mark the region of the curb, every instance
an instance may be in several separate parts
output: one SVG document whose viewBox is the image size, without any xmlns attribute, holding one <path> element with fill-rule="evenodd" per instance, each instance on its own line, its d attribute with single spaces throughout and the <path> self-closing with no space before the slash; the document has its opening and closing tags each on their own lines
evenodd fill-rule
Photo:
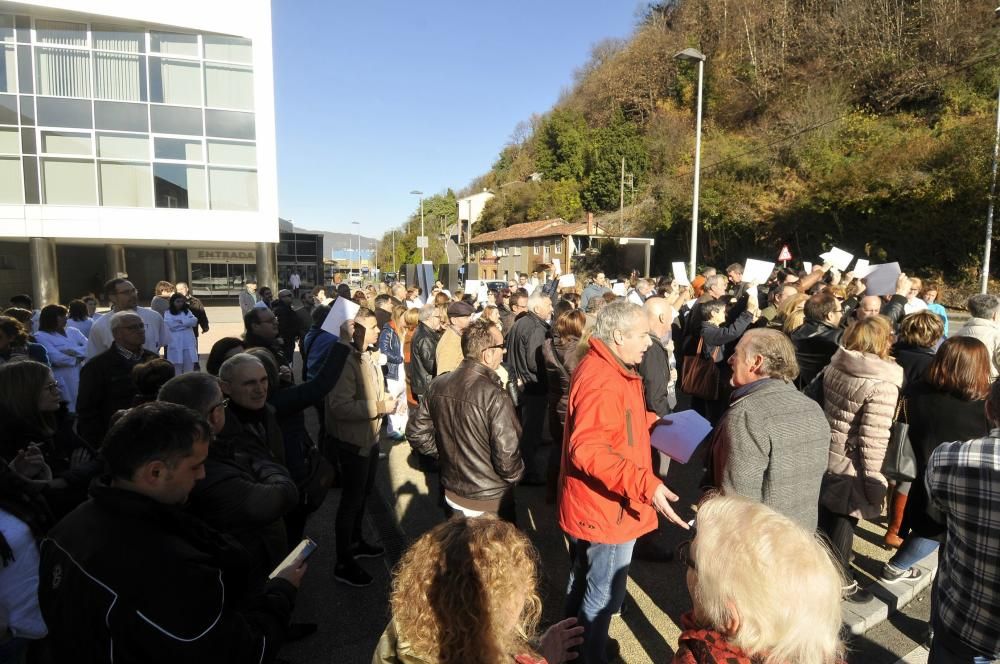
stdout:
<svg viewBox="0 0 1000 664">
<path fill-rule="evenodd" d="M 932 583 L 937 570 L 938 550 L 915 565 L 922 572 L 921 577 L 912 582 L 900 581 L 892 584 L 876 581 L 865 588 L 876 597 L 865 604 L 857 604 L 842 600 L 841 609 L 843 621 L 853 635 L 861 635 L 882 622 L 904 607 L 928 587 Z"/>
</svg>

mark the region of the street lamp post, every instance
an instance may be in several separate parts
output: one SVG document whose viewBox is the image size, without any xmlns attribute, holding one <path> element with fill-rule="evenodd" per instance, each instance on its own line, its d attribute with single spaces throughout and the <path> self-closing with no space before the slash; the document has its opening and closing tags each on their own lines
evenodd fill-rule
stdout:
<svg viewBox="0 0 1000 664">
<path fill-rule="evenodd" d="M 361 280 L 361 252 L 360 229 L 360 222 L 354 221 L 352 225 L 358 226 L 358 251 L 357 255 L 358 265 L 358 269 L 359 283 Z"/>
<path fill-rule="evenodd" d="M 394 227 L 392 230 L 392 246 L 393 268 L 393 272 L 396 273 L 398 278 L 396 259 L 395 237 L 396 231 Z"/>
<path fill-rule="evenodd" d="M 993 217 L 998 165 L 998 156 L 1000 156 L 1000 90 L 998 90 L 997 122 L 995 143 L 993 152 L 992 175 L 987 217 L 984 256 L 981 274 L 981 293 L 985 294 L 988 290 L 991 250 L 993 230 Z"/>
<path fill-rule="evenodd" d="M 690 255 L 689 279 L 693 280 L 696 275 L 697 245 L 700 177 L 700 149 L 702 126 L 703 86 L 703 72 L 706 55 L 693 48 L 687 48 L 673 56 L 680 60 L 697 61 L 698 65 L 698 81 L 696 134 L 692 220 Z"/>
<path fill-rule="evenodd" d="M 421 225 L 420 236 L 424 238 L 424 215 L 423 196 L 423 192 L 418 190 L 412 190 L 410 195 L 419 195 Z M 425 262 L 425 247 L 423 246 L 424 242 L 421 240 L 421 262 Z"/>
</svg>

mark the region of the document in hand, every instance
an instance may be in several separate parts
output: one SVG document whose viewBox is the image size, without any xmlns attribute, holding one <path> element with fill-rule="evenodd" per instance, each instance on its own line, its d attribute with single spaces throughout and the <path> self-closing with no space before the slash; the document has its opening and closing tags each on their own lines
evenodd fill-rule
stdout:
<svg viewBox="0 0 1000 664">
<path fill-rule="evenodd" d="M 866 259 L 859 258 L 856 262 L 853 272 L 854 278 L 862 279 L 867 276 L 871 271 L 870 262 Z"/>
<path fill-rule="evenodd" d="M 651 443 L 653 447 L 665 453 L 672 459 L 685 464 L 698 446 L 712 430 L 712 425 L 708 421 L 693 410 L 685 410 L 667 415 L 664 419 L 670 420 L 672 424 L 662 424 L 655 427 L 651 435 Z"/>
<path fill-rule="evenodd" d="M 803 261 L 803 263 L 804 269 L 807 274 L 811 274 L 813 270 L 813 265 L 811 262 L 807 261 Z"/>
<path fill-rule="evenodd" d="M 764 284 L 768 282 L 774 267 L 774 263 L 748 258 L 745 263 L 742 279 L 743 283 L 748 283 L 755 282 L 759 284 Z"/>
<path fill-rule="evenodd" d="M 829 252 L 824 253 L 820 256 L 823 260 L 831 265 L 841 272 L 846 272 L 854 258 L 853 254 L 847 252 L 834 246 Z"/>
<path fill-rule="evenodd" d="M 865 294 L 878 296 L 891 295 L 895 294 L 896 290 L 896 282 L 902 272 L 897 261 L 892 263 L 869 266 L 869 273 L 865 279 L 866 289 Z"/>
<path fill-rule="evenodd" d="M 333 304 L 329 313 L 320 328 L 340 338 L 340 329 L 343 322 L 353 319 L 360 308 L 358 304 L 347 298 L 341 297 L 337 297 Z"/>
<path fill-rule="evenodd" d="M 626 296 L 626 284 L 623 282 L 615 282 L 612 286 L 612 292 L 616 295 L 622 297 Z"/>
<path fill-rule="evenodd" d="M 561 275 L 558 279 L 558 289 L 571 288 L 575 288 L 576 284 L 575 274 L 570 273 L 570 274 Z"/>
<path fill-rule="evenodd" d="M 672 265 L 674 283 L 683 286 L 691 285 L 685 270 L 685 266 L 683 262 L 673 262 Z"/>
</svg>

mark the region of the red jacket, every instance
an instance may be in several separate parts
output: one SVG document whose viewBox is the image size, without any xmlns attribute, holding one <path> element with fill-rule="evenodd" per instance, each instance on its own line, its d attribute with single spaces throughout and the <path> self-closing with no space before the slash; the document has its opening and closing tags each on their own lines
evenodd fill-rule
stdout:
<svg viewBox="0 0 1000 664">
<path fill-rule="evenodd" d="M 605 544 L 625 543 L 657 528 L 657 518 L 651 503 L 654 492 L 662 482 L 653 472 L 651 466 L 650 426 L 659 418 L 646 409 L 641 375 L 620 362 L 605 343 L 591 338 L 589 351 L 574 372 L 568 400 L 560 481 L 559 518 L 563 532 L 578 539 Z"/>
</svg>

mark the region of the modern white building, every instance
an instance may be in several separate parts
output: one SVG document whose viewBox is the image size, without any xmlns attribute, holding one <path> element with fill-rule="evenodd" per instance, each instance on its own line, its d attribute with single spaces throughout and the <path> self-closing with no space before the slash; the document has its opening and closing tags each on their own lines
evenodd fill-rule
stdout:
<svg viewBox="0 0 1000 664">
<path fill-rule="evenodd" d="M 19 292 L 31 292 L 37 305 L 68 300 L 98 288 L 108 278 L 127 273 L 147 299 L 156 280 L 191 279 L 206 275 L 238 285 L 255 277 L 263 284 L 276 280 L 275 245 L 279 238 L 270 0 L 41 0 L 34 2 L 0 2 L 0 298 Z"/>
</svg>

